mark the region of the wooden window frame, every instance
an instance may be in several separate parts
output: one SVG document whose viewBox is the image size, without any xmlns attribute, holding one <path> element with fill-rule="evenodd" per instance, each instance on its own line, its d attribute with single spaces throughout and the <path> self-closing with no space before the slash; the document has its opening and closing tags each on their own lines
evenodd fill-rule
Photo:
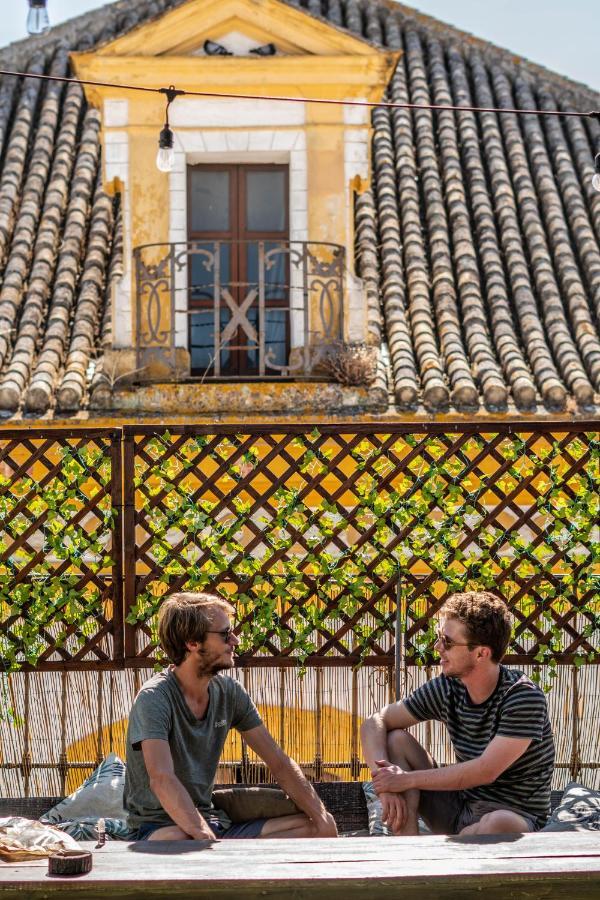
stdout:
<svg viewBox="0 0 600 900">
<path fill-rule="evenodd" d="M 201 163 L 187 166 L 187 242 L 198 242 L 229 241 L 233 243 L 230 255 L 230 278 L 232 285 L 241 285 L 232 291 L 237 303 L 243 298 L 241 294 L 247 290 L 247 258 L 242 249 L 245 242 L 274 241 L 289 242 L 290 210 L 289 185 L 289 165 L 272 163 Z M 192 205 L 191 201 L 193 172 L 200 169 L 207 171 L 227 171 L 229 175 L 229 213 L 230 229 L 226 231 L 201 231 L 192 229 Z M 246 219 L 247 194 L 246 174 L 254 171 L 281 171 L 284 175 L 284 229 L 280 231 L 252 231 L 247 228 Z M 239 349 L 229 351 L 230 361 L 227 370 L 220 369 L 224 378 L 256 379 L 263 377 L 249 370 L 248 361 L 249 355 L 244 349 L 247 336 L 238 328 L 238 337 L 235 344 Z M 289 257 L 285 257 L 286 286 L 285 297 L 265 300 L 265 309 L 290 309 L 290 272 Z M 193 300 L 191 292 L 192 267 L 188 262 L 188 311 L 214 309 L 212 300 Z M 286 357 L 289 356 L 291 342 L 290 311 L 285 320 Z M 192 376 L 211 377 L 212 366 L 207 372 L 192 369 Z M 192 319 L 188 316 L 188 337 L 190 349 Z M 282 378 L 275 374 L 267 377 Z"/>
</svg>

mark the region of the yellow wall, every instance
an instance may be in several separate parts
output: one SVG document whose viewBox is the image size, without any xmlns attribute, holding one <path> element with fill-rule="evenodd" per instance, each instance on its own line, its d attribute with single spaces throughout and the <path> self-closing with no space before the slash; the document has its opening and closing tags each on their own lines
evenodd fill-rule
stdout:
<svg viewBox="0 0 600 900">
<path fill-rule="evenodd" d="M 265 96 L 287 96 L 305 99 L 381 99 L 400 54 L 379 50 L 367 42 L 276 0 L 189 0 L 182 6 L 93 52 L 74 54 L 72 58 L 77 75 L 86 80 L 128 84 L 157 88 L 172 85 L 188 91 L 208 91 Z M 89 86 L 85 89 L 89 101 L 103 109 L 106 100 L 128 99 L 128 124 L 115 130 L 126 131 L 129 142 L 129 193 L 131 212 L 129 247 L 169 241 L 169 175 L 158 171 L 155 164 L 158 135 L 164 121 L 165 97 Z M 308 176 L 308 240 L 319 242 L 334 242 L 346 247 L 349 268 L 353 266 L 353 246 L 348 220 L 353 185 L 347 182 L 344 166 L 344 107 L 308 104 L 305 124 Z M 213 39 L 232 28 L 254 34 L 258 43 L 273 41 L 290 56 L 263 58 L 191 56 L 208 36 Z M 131 283 L 132 333 L 136 331 L 136 288 L 134 276 Z M 364 123 L 350 126 L 368 134 L 370 115 L 365 115 Z"/>
<path fill-rule="evenodd" d="M 286 708 L 285 713 L 285 726 L 284 749 L 296 761 L 310 765 L 314 761 L 317 745 L 317 716 L 314 710 L 308 709 Z M 326 705 L 322 708 L 318 742 L 323 760 L 342 761 L 347 760 L 352 742 L 352 715 L 344 710 Z M 127 727 L 127 719 L 123 719 L 102 729 L 101 745 L 105 754 L 112 742 L 112 750 L 125 761 L 126 754 L 125 742 Z M 98 733 L 93 732 L 68 746 L 66 751 L 67 761 L 72 762 L 95 759 L 98 745 Z M 221 759 L 222 763 L 239 763 L 241 755 L 241 740 L 238 732 L 231 731 L 227 739 Z M 281 711 L 275 706 L 258 704 L 260 715 L 274 736 L 279 739 L 277 722 Z M 87 772 L 76 769 L 68 772 L 65 794 L 69 794 L 79 786 L 87 776 Z M 343 780 L 349 777 L 348 768 L 328 766 L 327 773 Z M 358 729 L 362 721 L 359 717 L 357 724 Z M 218 781 L 225 777 L 219 773 Z M 250 753 L 251 760 L 257 758 Z"/>
</svg>

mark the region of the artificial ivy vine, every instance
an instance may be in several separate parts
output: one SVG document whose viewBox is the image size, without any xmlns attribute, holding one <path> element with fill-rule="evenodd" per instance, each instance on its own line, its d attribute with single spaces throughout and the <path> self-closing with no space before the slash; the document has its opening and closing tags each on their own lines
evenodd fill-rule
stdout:
<svg viewBox="0 0 600 900">
<path fill-rule="evenodd" d="M 155 618 L 164 592 L 175 589 L 210 589 L 234 598 L 243 651 L 258 655 L 289 654 L 302 663 L 313 653 L 348 654 L 355 660 L 387 651 L 394 626 L 396 594 L 399 582 L 408 662 L 432 662 L 432 609 L 448 592 L 501 586 L 518 623 L 513 648 L 548 666 L 551 677 L 559 655 L 570 650 L 576 665 L 595 660 L 600 628 L 600 444 L 597 433 L 564 441 L 563 436 L 539 435 L 533 443 L 520 435 L 473 435 L 456 444 L 457 435 L 383 434 L 361 438 L 316 431 L 296 435 L 204 434 L 176 438 L 167 432 L 145 440 L 135 463 L 135 501 L 138 512 L 138 572 L 142 588 L 127 613 L 127 622 L 155 640 Z M 73 656 L 97 633 L 99 619 L 110 617 L 103 585 L 111 573 L 110 535 L 114 515 L 110 495 L 111 467 L 107 445 L 79 440 L 60 447 L 60 463 L 50 476 L 3 474 L 0 481 L 0 600 L 1 618 L 0 653 L 5 671 L 39 663 L 50 647 L 64 648 Z"/>
<path fill-rule="evenodd" d="M 95 442 L 78 443 L 56 447 L 57 460 L 33 463 L 16 479 L 12 474 L 0 474 L 0 604 L 2 627 L 0 634 L 0 658 L 5 671 L 17 670 L 24 662 L 35 666 L 48 648 L 66 648 L 72 656 L 97 632 L 99 615 L 103 610 L 104 579 L 110 577 L 113 562 L 110 548 L 111 526 L 114 515 L 110 493 L 111 468 L 108 448 Z M 24 468 L 15 464 L 18 473 Z"/>
<path fill-rule="evenodd" d="M 531 447 L 520 435 L 505 436 L 492 455 L 486 453 L 491 435 L 470 437 L 452 454 L 443 436 L 397 435 L 394 440 L 364 438 L 339 462 L 341 439 L 324 439 L 318 430 L 285 441 L 273 455 L 270 444 L 247 435 L 199 436 L 185 440 L 173 454 L 171 434 L 156 436 L 147 443 L 136 470 L 137 506 L 148 511 L 144 519 L 151 538 L 146 553 L 161 573 L 149 578 L 128 618 L 131 625 L 152 621 L 165 589 L 214 589 L 235 597 L 243 652 L 292 654 L 301 662 L 330 643 L 332 652 L 352 653 L 355 658 L 373 654 L 378 640 L 393 631 L 396 582 L 408 612 L 405 623 L 409 662 L 431 662 L 433 623 L 429 614 L 431 599 L 464 589 L 496 588 L 501 578 L 504 594 L 518 616 L 521 653 L 538 643 L 530 661 L 550 665 L 550 678 L 557 659 L 568 647 L 564 623 L 576 606 L 579 614 L 571 623 L 593 649 L 574 652 L 575 664 L 594 660 L 600 621 L 599 581 L 600 452 L 597 436 L 589 434 L 587 444 L 574 437 L 565 448 L 552 436 Z M 345 493 L 333 500 L 325 487 L 328 476 L 334 487 L 353 472 L 355 477 Z M 279 469 L 288 465 L 290 475 L 272 490 Z M 535 505 L 534 525 L 522 508 L 523 499 Z M 511 497 L 499 516 L 489 516 L 489 509 Z M 471 461 L 487 455 L 492 465 L 473 467 Z M 421 596 L 415 587 L 420 579 L 432 584 Z M 198 468 L 207 473 L 206 486 L 200 486 Z M 383 585 L 385 597 L 369 601 Z M 270 452 L 274 458 L 266 467 L 263 461 Z M 399 470 L 399 459 L 412 459 Z M 258 486 L 265 482 L 265 500 Z"/>
</svg>

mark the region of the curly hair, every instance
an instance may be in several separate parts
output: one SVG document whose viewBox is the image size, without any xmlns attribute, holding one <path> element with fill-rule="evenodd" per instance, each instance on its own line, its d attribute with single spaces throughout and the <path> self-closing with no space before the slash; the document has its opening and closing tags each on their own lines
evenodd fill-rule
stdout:
<svg viewBox="0 0 600 900">
<path fill-rule="evenodd" d="M 471 591 L 454 594 L 447 599 L 440 612 L 441 616 L 454 619 L 462 623 L 465 627 L 467 638 L 474 645 L 488 646 L 492 652 L 492 660 L 499 664 L 507 649 L 511 635 L 511 621 L 509 611 L 504 600 L 488 591 Z"/>
<path fill-rule="evenodd" d="M 231 616 L 235 609 L 225 600 L 217 595 L 201 592 L 178 592 L 166 597 L 160 608 L 158 619 L 158 632 L 160 645 L 172 663 L 177 666 L 182 663 L 188 652 L 186 644 L 193 641 L 202 642 L 212 623 L 214 610 L 219 608 Z"/>
</svg>

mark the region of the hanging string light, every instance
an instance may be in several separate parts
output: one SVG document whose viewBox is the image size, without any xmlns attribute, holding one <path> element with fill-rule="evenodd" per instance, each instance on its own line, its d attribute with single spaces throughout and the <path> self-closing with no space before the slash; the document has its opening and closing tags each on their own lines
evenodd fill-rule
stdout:
<svg viewBox="0 0 600 900">
<path fill-rule="evenodd" d="M 50 24 L 47 8 L 47 0 L 28 0 L 29 8 L 26 25 L 27 31 L 30 35 L 37 35 L 42 34 L 49 30 Z"/>
<path fill-rule="evenodd" d="M 173 168 L 175 155 L 174 150 L 174 135 L 169 124 L 169 107 L 176 97 L 185 93 L 183 90 L 178 90 L 172 85 L 168 88 L 161 88 L 160 92 L 165 94 L 167 98 L 167 102 L 165 112 L 165 123 L 160 133 L 158 144 L 159 147 L 156 159 L 157 168 L 161 171 L 166 173 L 171 172 Z"/>
<path fill-rule="evenodd" d="M 482 107 L 446 104 L 405 103 L 389 101 L 378 101 L 247 94 L 218 91 L 200 91 L 177 89 L 172 85 L 168 88 L 157 88 L 80 79 L 70 77 L 49 75 L 0 69 L 0 75 L 47 80 L 106 88 L 164 94 L 167 98 L 165 124 L 159 135 L 159 148 L 156 161 L 157 166 L 161 171 L 170 172 L 174 164 L 174 134 L 169 125 L 168 114 L 169 106 L 178 95 L 225 99 L 306 103 L 322 105 L 339 105 L 372 108 L 441 111 L 506 114 L 522 116 L 533 115 L 540 118 L 548 116 L 560 118 L 590 118 L 600 123 L 600 110 L 581 112 L 570 110 L 546 110 L 499 107 Z M 594 159 L 595 173 L 592 179 L 592 187 L 600 193 L 600 152 Z M 39 11 L 42 7 L 47 22 L 46 0 L 29 0 L 30 14 L 34 8 Z"/>
</svg>

